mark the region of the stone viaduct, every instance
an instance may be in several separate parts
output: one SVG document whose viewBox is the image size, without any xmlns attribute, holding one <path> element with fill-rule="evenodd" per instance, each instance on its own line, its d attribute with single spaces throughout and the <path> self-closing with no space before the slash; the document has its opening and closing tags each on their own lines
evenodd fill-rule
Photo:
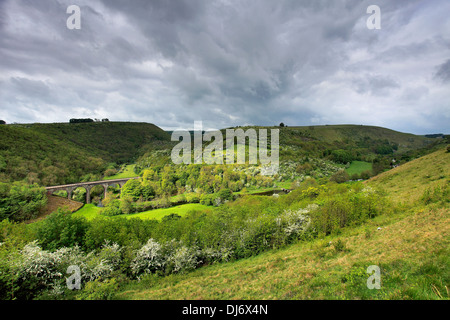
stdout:
<svg viewBox="0 0 450 320">
<path fill-rule="evenodd" d="M 102 185 L 104 189 L 104 194 L 106 198 L 106 196 L 108 187 L 118 185 L 122 188 L 125 183 L 129 180 L 134 179 L 139 179 L 139 177 L 132 177 L 134 178 L 117 179 L 107 180 L 88 182 L 83 182 L 71 184 L 54 186 L 45 187 L 47 193 L 51 194 L 56 191 L 63 190 L 67 192 L 68 199 L 72 199 L 72 195 L 74 190 L 79 187 L 85 188 L 86 192 L 86 203 L 90 203 L 91 201 L 90 195 L 90 191 L 92 187 L 98 185 Z"/>
</svg>

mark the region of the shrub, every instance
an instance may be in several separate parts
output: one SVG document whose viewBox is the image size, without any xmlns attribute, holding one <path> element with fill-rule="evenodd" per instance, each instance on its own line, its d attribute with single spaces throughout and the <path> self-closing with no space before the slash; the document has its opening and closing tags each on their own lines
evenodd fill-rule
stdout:
<svg viewBox="0 0 450 320">
<path fill-rule="evenodd" d="M 200 262 L 201 262 L 198 258 L 200 254 L 198 248 L 192 247 L 181 246 L 179 247 L 172 248 L 172 252 L 170 252 L 167 258 L 166 265 L 166 273 L 180 273 L 195 269 Z"/>
<path fill-rule="evenodd" d="M 130 267 L 134 275 L 138 275 L 142 273 L 154 273 L 159 270 L 163 269 L 166 263 L 165 257 L 162 254 L 162 248 L 160 244 L 153 239 L 149 239 L 146 244 L 141 247 L 136 253 L 136 257 L 132 262 Z"/>
<path fill-rule="evenodd" d="M 0 183 L 0 221 L 7 218 L 14 221 L 23 221 L 35 218 L 39 212 L 39 210 L 45 206 L 47 202 L 46 192 L 44 188 L 38 186 L 37 184 L 33 185 L 29 185 L 18 182 L 12 184 Z"/>
<path fill-rule="evenodd" d="M 44 249 L 55 250 L 63 246 L 70 247 L 74 246 L 77 244 L 83 244 L 84 237 L 89 225 L 86 219 L 83 217 L 72 216 L 70 211 L 58 208 L 58 210 L 50 215 L 37 226 L 36 234 L 37 238 Z"/>
<path fill-rule="evenodd" d="M 121 201 L 117 199 L 112 199 L 114 200 L 109 201 L 106 206 L 102 209 L 100 210 L 100 214 L 106 216 L 114 216 L 122 214 L 122 212 L 120 208 Z"/>
<path fill-rule="evenodd" d="M 360 174 L 360 178 L 364 180 L 365 180 L 369 179 L 372 175 L 372 172 L 370 170 L 366 170 L 364 171 Z"/>
<path fill-rule="evenodd" d="M 333 181 L 337 183 L 342 183 L 348 181 L 350 178 L 348 174 L 344 169 L 341 169 L 335 173 L 330 177 L 330 181 Z"/>
<path fill-rule="evenodd" d="M 114 278 L 103 280 L 99 278 L 93 281 L 87 283 L 85 287 L 76 297 L 77 300 L 111 300 L 114 296 L 119 286 L 116 279 Z"/>
</svg>

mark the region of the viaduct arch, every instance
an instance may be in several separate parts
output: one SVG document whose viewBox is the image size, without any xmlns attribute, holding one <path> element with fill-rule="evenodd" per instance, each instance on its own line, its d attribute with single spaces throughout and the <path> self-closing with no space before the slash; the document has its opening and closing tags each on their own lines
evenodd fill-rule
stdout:
<svg viewBox="0 0 450 320">
<path fill-rule="evenodd" d="M 89 182 L 85 182 L 63 185 L 45 187 L 48 193 L 52 194 L 53 192 L 61 190 L 66 191 L 68 199 L 72 199 L 72 195 L 74 190 L 79 187 L 82 187 L 86 189 L 86 203 L 91 203 L 90 195 L 90 191 L 93 186 L 100 185 L 104 186 L 104 196 L 106 197 L 107 192 L 107 188 L 110 186 L 119 185 L 121 189 L 125 183 L 129 180 L 134 179 L 139 179 L 139 177 L 134 177 L 132 178 L 105 180 Z"/>
</svg>

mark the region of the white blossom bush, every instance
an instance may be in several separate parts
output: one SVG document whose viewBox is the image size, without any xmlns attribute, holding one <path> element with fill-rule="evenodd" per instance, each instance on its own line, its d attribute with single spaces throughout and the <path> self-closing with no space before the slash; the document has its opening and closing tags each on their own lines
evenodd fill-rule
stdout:
<svg viewBox="0 0 450 320">
<path fill-rule="evenodd" d="M 306 208 L 302 208 L 297 210 L 284 210 L 283 214 L 276 220 L 278 225 L 280 226 L 287 237 L 293 236 L 297 236 L 303 233 L 309 229 L 311 222 L 311 220 L 308 214 L 312 211 L 317 209 L 319 207 L 315 204 L 309 204 Z"/>
<path fill-rule="evenodd" d="M 222 246 L 218 248 L 217 249 L 209 247 L 205 248 L 201 251 L 201 255 L 205 261 L 212 262 L 227 262 L 232 258 L 233 254 L 233 248 L 231 247 L 226 246 Z"/>
<path fill-rule="evenodd" d="M 109 241 L 105 241 L 105 243 L 102 247 L 99 253 L 99 257 L 104 260 L 115 270 L 119 269 L 120 264 L 122 261 L 122 248 L 116 243 L 110 243 Z"/>
<path fill-rule="evenodd" d="M 94 252 L 90 252 L 82 262 L 78 265 L 80 268 L 82 281 L 93 281 L 99 278 L 107 278 L 115 269 L 105 260 L 94 254 Z"/>
<path fill-rule="evenodd" d="M 21 250 L 19 259 L 14 261 L 16 270 L 21 280 L 25 282 L 30 281 L 36 282 L 39 285 L 48 286 L 54 283 L 54 281 L 62 277 L 61 262 L 61 252 L 56 252 L 52 253 L 41 249 L 37 243 L 37 241 L 30 242 Z"/>
<path fill-rule="evenodd" d="M 166 261 L 162 251 L 162 246 L 157 242 L 153 239 L 149 239 L 146 244 L 141 247 L 136 253 L 136 255 L 130 266 L 133 274 L 137 275 L 143 273 L 153 273 L 164 268 Z"/>
<path fill-rule="evenodd" d="M 70 247 L 63 247 L 53 252 L 44 250 L 38 245 L 37 240 L 29 243 L 21 250 L 17 259 L 14 259 L 12 263 L 20 281 L 27 284 L 27 286 L 34 287 L 38 290 L 49 290 L 50 295 L 57 295 L 62 293 L 65 286 L 65 280 L 69 275 L 67 272 L 67 268 L 72 265 L 78 266 L 80 269 L 81 282 L 92 281 L 101 278 L 108 278 L 115 269 L 116 257 L 110 252 L 114 253 L 119 250 L 118 245 L 107 245 L 101 250 L 99 256 L 93 252 L 86 254 L 78 246 Z"/>
<path fill-rule="evenodd" d="M 182 246 L 175 249 L 167 258 L 167 264 L 171 266 L 171 272 L 176 273 L 192 270 L 196 268 L 201 261 L 198 258 L 200 254 L 199 250 L 194 247 L 190 247 Z"/>
</svg>

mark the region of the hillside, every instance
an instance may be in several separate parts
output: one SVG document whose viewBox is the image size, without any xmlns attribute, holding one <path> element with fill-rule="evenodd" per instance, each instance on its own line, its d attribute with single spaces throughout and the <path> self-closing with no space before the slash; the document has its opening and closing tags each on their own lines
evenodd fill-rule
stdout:
<svg viewBox="0 0 450 320">
<path fill-rule="evenodd" d="M 406 133 L 396 131 L 386 128 L 374 126 L 358 125 L 320 125 L 318 126 L 301 126 L 287 127 L 293 130 L 299 130 L 307 133 L 318 140 L 331 143 L 335 142 L 350 141 L 363 141 L 367 138 L 381 140 L 387 140 L 391 143 L 398 144 L 398 151 L 403 152 L 408 150 L 421 148 L 426 146 L 434 140 L 423 136 Z"/>
<path fill-rule="evenodd" d="M 307 242 L 300 242 L 286 247 L 234 262 L 203 267 L 190 273 L 161 278 L 152 277 L 140 282 L 132 282 L 124 286 L 116 297 L 122 299 L 449 299 L 450 235 L 450 215 L 448 198 L 449 172 L 449 153 L 439 150 L 367 181 L 367 186 L 376 187 L 381 186 L 393 202 L 394 212 L 378 216 L 357 227 L 345 227 L 340 233 Z M 366 286 L 367 275 L 366 270 L 369 265 L 378 265 L 381 270 L 381 290 L 369 290 Z M 440 186 L 440 199 L 418 200 L 425 189 Z M 398 205 L 404 196 L 409 204 Z"/>
<path fill-rule="evenodd" d="M 398 202 L 409 203 L 419 200 L 427 189 L 432 190 L 439 186 L 446 184 L 448 185 L 450 181 L 450 153 L 443 148 L 429 155 L 419 158 L 376 176 L 367 181 L 367 184 L 382 188 L 388 192 L 391 198 Z"/>
<path fill-rule="evenodd" d="M 106 164 L 104 160 L 91 154 L 82 148 L 78 148 L 70 143 L 31 129 L 18 126 L 4 125 L 0 127 L 0 182 L 8 182 L 24 180 L 28 183 L 37 183 L 41 185 L 50 185 L 68 183 L 79 181 L 81 177 L 89 173 L 99 174 L 103 171 Z"/>
<path fill-rule="evenodd" d="M 138 156 L 142 154 L 143 150 L 161 145 L 170 140 L 170 135 L 155 125 L 148 123 L 124 122 L 94 122 L 90 123 L 68 123 L 34 124 L 28 127 L 31 130 L 45 134 L 56 139 L 70 143 L 91 154 L 99 157 L 108 162 L 122 163 L 131 162 Z"/>
<path fill-rule="evenodd" d="M 170 140 L 170 136 L 161 129 L 152 124 L 144 123 L 109 122 L 72 124 L 66 123 L 38 124 L 8 125 L 0 126 L 0 181 L 7 182 L 23 180 L 29 183 L 37 183 L 43 185 L 52 185 L 77 182 L 81 180 L 99 179 L 107 167 L 108 163 L 117 163 L 132 162 L 135 158 L 145 152 L 165 145 Z"/>
</svg>

